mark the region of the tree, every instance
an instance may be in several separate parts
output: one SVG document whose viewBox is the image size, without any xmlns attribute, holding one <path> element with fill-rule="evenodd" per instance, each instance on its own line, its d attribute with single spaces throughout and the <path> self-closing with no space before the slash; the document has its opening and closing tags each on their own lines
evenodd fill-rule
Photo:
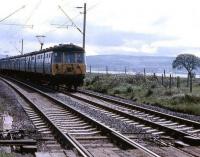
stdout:
<svg viewBox="0 0 200 157">
<path fill-rule="evenodd" d="M 180 56 L 179 54 L 173 62 L 172 65 L 173 68 L 181 69 L 185 68 L 187 70 L 188 74 L 188 81 L 187 86 L 189 83 L 189 79 L 190 81 L 190 92 L 192 92 L 192 75 L 194 74 L 193 70 L 198 69 L 196 68 L 200 67 L 200 59 L 194 55 L 190 54 L 180 54 Z"/>
</svg>

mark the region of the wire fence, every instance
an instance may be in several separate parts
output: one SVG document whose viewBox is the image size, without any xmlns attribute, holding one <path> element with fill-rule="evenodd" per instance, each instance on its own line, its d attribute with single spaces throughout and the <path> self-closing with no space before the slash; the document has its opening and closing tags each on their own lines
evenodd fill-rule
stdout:
<svg viewBox="0 0 200 157">
<path fill-rule="evenodd" d="M 87 73 L 92 73 L 109 74 L 123 74 L 134 75 L 139 74 L 149 76 L 153 76 L 153 75 L 162 77 L 170 77 L 171 74 L 171 77 L 176 77 L 187 78 L 187 72 L 183 70 L 180 71 L 168 68 L 166 69 L 162 69 L 158 67 L 158 68 L 139 68 L 135 68 L 127 66 L 119 66 L 115 67 L 111 66 L 89 65 L 87 65 L 86 70 Z M 198 74 L 195 75 L 196 78 L 200 78 L 200 75 Z"/>
</svg>

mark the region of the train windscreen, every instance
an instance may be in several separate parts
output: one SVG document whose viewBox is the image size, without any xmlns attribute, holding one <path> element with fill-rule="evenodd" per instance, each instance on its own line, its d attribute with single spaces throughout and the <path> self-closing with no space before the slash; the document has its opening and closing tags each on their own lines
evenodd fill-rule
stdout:
<svg viewBox="0 0 200 157">
<path fill-rule="evenodd" d="M 64 63 L 84 63 L 84 53 L 80 52 L 65 52 L 64 55 Z"/>
<path fill-rule="evenodd" d="M 63 53 L 64 52 L 54 52 L 53 55 L 53 63 L 62 63 Z"/>
</svg>

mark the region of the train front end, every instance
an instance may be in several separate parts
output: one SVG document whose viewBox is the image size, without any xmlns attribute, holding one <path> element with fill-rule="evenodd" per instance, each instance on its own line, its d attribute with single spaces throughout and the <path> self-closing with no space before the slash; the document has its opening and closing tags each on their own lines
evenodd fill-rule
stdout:
<svg viewBox="0 0 200 157">
<path fill-rule="evenodd" d="M 68 47 L 66 46 L 59 49 L 57 49 L 53 51 L 52 60 L 52 74 L 54 77 L 54 83 L 57 84 L 63 84 L 70 88 L 73 86 L 75 89 L 83 84 L 83 82 L 85 75 L 86 71 L 85 60 L 85 54 L 83 48 L 76 46 L 73 45 Z"/>
</svg>

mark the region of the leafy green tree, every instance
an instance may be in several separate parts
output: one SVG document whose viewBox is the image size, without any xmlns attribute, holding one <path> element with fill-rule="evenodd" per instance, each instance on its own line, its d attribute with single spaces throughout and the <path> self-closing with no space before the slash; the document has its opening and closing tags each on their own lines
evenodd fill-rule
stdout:
<svg viewBox="0 0 200 157">
<path fill-rule="evenodd" d="M 200 67 L 200 59 L 194 55 L 190 54 L 180 54 L 180 56 L 179 54 L 173 62 L 172 65 L 173 68 L 181 69 L 185 68 L 187 70 L 188 74 L 188 80 L 187 87 L 189 83 L 189 79 L 190 81 L 190 92 L 192 92 L 192 76 L 194 73 L 193 71 L 199 67 Z"/>
</svg>

